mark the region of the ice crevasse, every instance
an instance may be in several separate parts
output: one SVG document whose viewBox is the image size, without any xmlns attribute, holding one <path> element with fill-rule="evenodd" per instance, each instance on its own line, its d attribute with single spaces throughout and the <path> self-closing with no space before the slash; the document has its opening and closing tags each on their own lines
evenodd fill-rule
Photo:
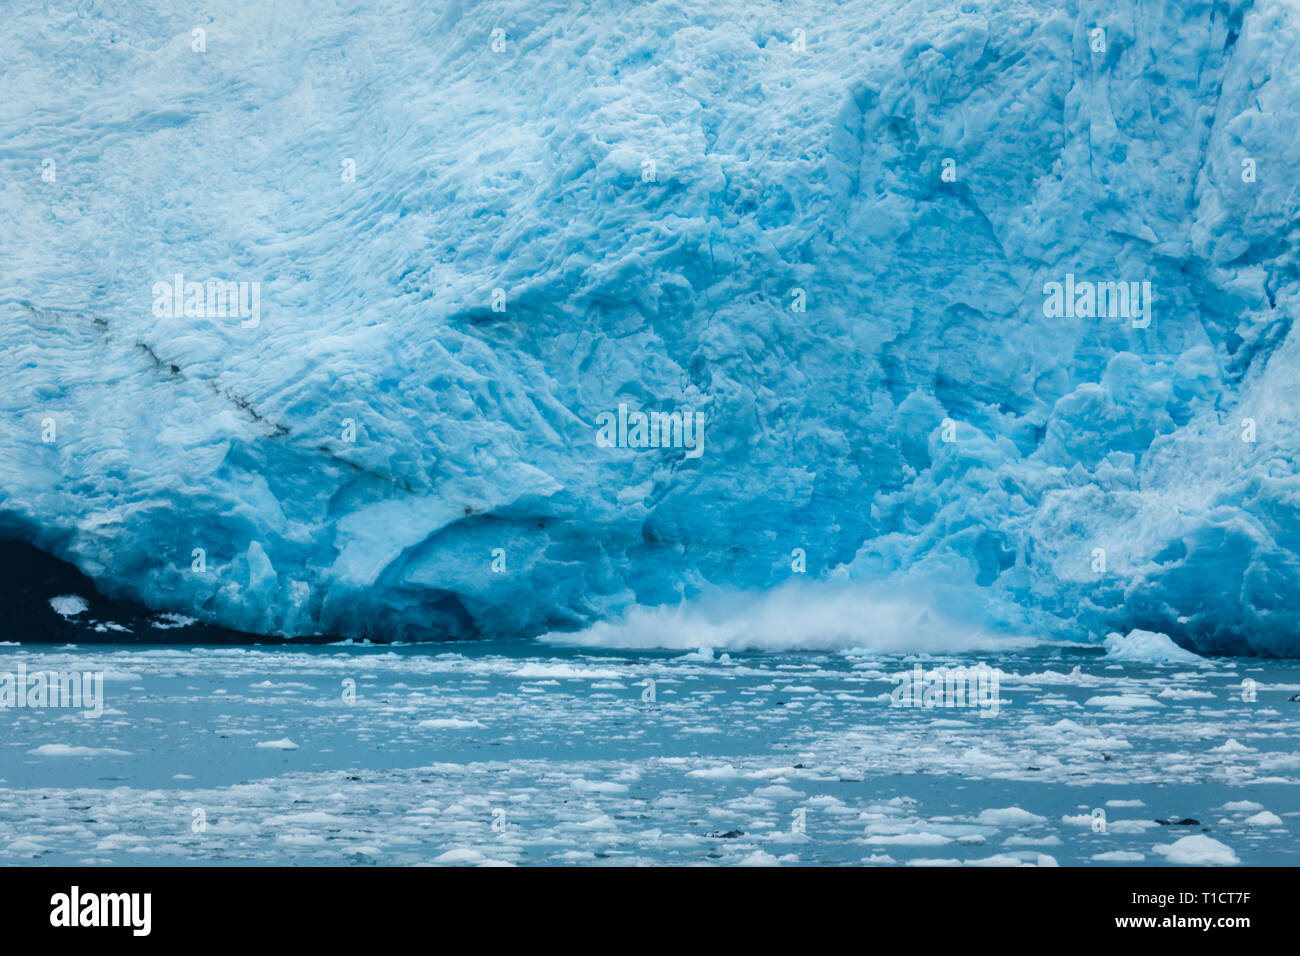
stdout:
<svg viewBox="0 0 1300 956">
<path fill-rule="evenodd" d="M 809 618 L 842 645 L 888 629 L 898 647 L 935 621 L 988 635 L 1094 641 L 1140 627 L 1202 653 L 1300 653 L 1300 481 L 1296 480 L 1300 175 L 1300 10 L 1291 2 L 712 2 L 351 2 L 310 0 L 290 11 L 223 2 L 197 22 L 189 4 L 149 1 L 52 13 L 20 2 L 1 38 L 0 165 L 0 531 L 76 565 L 105 593 L 251 633 L 419 640 L 574 632 L 599 640 L 645 609 L 723 600 L 787 608 L 768 645 Z M 601 441 L 597 421 L 624 411 L 700 414 L 704 433 L 697 449 Z M 157 301 L 175 277 L 236 283 L 234 315 Z"/>
</svg>

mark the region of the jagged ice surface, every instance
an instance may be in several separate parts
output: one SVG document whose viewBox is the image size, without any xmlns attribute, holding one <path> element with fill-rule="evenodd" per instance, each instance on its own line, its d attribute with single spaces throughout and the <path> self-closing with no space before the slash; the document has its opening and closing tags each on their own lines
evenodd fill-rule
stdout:
<svg viewBox="0 0 1300 956">
<path fill-rule="evenodd" d="M 247 632 L 427 639 L 572 631 L 716 590 L 832 589 L 907 601 L 970 632 L 1091 640 L 1145 628 L 1203 652 L 1300 652 L 1295 400 L 1300 14 L 1289 2 L 993 3 L 595 3 L 304 3 L 294 16 L 255 4 L 216 3 L 200 22 L 188 5 L 156 0 L 74 13 L 19 2 L 1 39 L 0 349 L 0 529 L 70 560 L 108 592 Z M 598 448 L 595 417 L 624 403 L 643 410 L 697 409 L 707 416 L 705 452 Z M 175 275 L 262 282 L 261 322 L 154 317 L 152 286 Z M 1151 281 L 1154 321 L 1044 317 L 1042 287 L 1070 273 L 1097 281 Z M 870 612 L 846 620 L 838 644 L 870 643 Z M 791 586 L 793 549 L 805 550 L 808 583 Z M 208 573 L 190 569 L 195 547 L 206 550 Z M 191 50 L 193 27 L 206 29 L 206 52 Z M 806 290 L 807 312 L 791 310 L 793 288 Z M 1257 161 L 1257 182 L 1243 182 L 1243 158 Z"/>
</svg>

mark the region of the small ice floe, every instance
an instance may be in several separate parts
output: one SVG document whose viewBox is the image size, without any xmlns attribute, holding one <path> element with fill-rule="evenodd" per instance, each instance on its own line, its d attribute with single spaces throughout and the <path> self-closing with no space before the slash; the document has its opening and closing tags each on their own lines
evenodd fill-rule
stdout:
<svg viewBox="0 0 1300 956">
<path fill-rule="evenodd" d="M 576 822 L 571 825 L 576 829 L 583 830 L 618 830 L 618 823 L 609 814 L 600 814 L 596 816 L 586 820 Z"/>
<path fill-rule="evenodd" d="M 1103 643 L 1108 661 L 1120 661 L 1134 663 L 1167 664 L 1190 664 L 1213 665 L 1210 661 L 1179 646 L 1169 637 L 1163 633 L 1134 629 L 1125 636 L 1115 633 L 1108 634 Z"/>
<path fill-rule="evenodd" d="M 977 816 L 976 822 L 983 825 L 1021 827 L 1041 824 L 1046 822 L 1047 818 L 1014 806 L 1000 809 L 986 809 Z"/>
<path fill-rule="evenodd" d="M 484 724 L 477 720 L 457 718 L 433 718 L 420 721 L 417 726 L 426 729 L 468 729 L 485 728 Z"/>
<path fill-rule="evenodd" d="M 1263 805 L 1254 801 L 1246 800 L 1240 801 L 1232 801 L 1224 804 L 1221 809 L 1231 812 L 1247 812 L 1260 811 L 1264 809 Z"/>
<path fill-rule="evenodd" d="M 1179 700 L 1206 699 L 1215 699 L 1216 695 L 1212 692 L 1206 691 L 1200 691 L 1182 688 L 1166 688 L 1157 695 L 1161 698 Z"/>
<path fill-rule="evenodd" d="M 778 859 L 773 855 L 759 848 L 736 863 L 738 866 L 755 867 L 762 867 L 775 866 L 779 865 Z"/>
<path fill-rule="evenodd" d="M 255 746 L 260 749 L 286 750 L 286 751 L 299 749 L 299 745 L 286 737 L 277 740 L 258 742 Z"/>
<path fill-rule="evenodd" d="M 806 795 L 802 792 L 783 784 L 774 784 L 769 786 L 758 788 L 753 791 L 754 796 L 764 799 L 787 799 L 796 800 Z"/>
<path fill-rule="evenodd" d="M 1062 845 L 1061 839 L 1054 835 L 1050 835 L 1042 837 L 1033 837 L 1021 835 L 1012 835 L 1003 841 L 1003 845 L 1008 846 L 1058 846 Z"/>
<path fill-rule="evenodd" d="M 1262 826 L 1277 827 L 1282 826 L 1282 819 L 1275 814 L 1266 810 L 1264 810 L 1246 818 L 1245 823 L 1251 826 Z"/>
<path fill-rule="evenodd" d="M 714 780 L 729 780 L 737 778 L 742 774 L 731 764 L 725 764 L 719 767 L 703 768 L 687 771 L 686 777 Z"/>
<path fill-rule="evenodd" d="M 48 757 L 83 757 L 106 756 L 129 756 L 131 752 L 113 748 L 98 748 L 60 744 L 45 744 L 26 751 L 30 755 Z"/>
<path fill-rule="evenodd" d="M 47 848 L 38 841 L 28 838 L 19 838 L 8 844 L 6 849 L 9 854 L 20 855 L 28 857 L 33 857 L 45 852 L 47 852 Z"/>
<path fill-rule="evenodd" d="M 1125 819 L 1108 820 L 1107 827 L 1108 832 L 1112 834 L 1140 834 L 1147 830 L 1162 825 L 1154 820 Z"/>
<path fill-rule="evenodd" d="M 1101 695 L 1088 698 L 1085 702 L 1086 706 L 1103 708 L 1113 710 L 1124 710 L 1144 708 L 1159 708 L 1164 706 L 1149 696 L 1141 694 L 1122 694 L 1120 695 Z"/>
<path fill-rule="evenodd" d="M 89 602 L 79 595 L 68 594 L 50 598 L 48 603 L 54 611 L 67 621 L 89 611 Z"/>
<path fill-rule="evenodd" d="M 1225 743 L 1217 747 L 1211 748 L 1210 752 L 1215 753 L 1249 753 L 1254 752 L 1254 748 L 1248 747 L 1240 743 L 1234 738 L 1229 738 Z"/>
<path fill-rule="evenodd" d="M 1145 802 L 1140 799 L 1112 799 L 1106 801 L 1105 806 L 1113 808 L 1136 808 L 1145 806 Z"/>
<path fill-rule="evenodd" d="M 1202 834 L 1198 834 L 1181 838 L 1171 844 L 1161 844 L 1153 847 L 1153 852 L 1164 856 L 1170 863 L 1192 865 L 1237 865 L 1240 861 L 1234 851 L 1224 843 Z"/>
</svg>

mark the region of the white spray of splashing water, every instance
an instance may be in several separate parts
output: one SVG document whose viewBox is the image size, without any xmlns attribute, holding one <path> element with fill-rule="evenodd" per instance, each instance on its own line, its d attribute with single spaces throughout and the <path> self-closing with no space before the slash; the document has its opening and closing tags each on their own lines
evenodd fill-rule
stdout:
<svg viewBox="0 0 1300 956">
<path fill-rule="evenodd" d="M 1042 643 L 1034 639 L 1000 634 L 946 616 L 921 597 L 875 587 L 824 583 L 795 583 L 765 592 L 720 592 L 676 605 L 636 606 L 618 620 L 598 622 L 575 633 L 548 633 L 539 639 L 548 643 L 607 648 L 711 649 L 742 651 L 860 651 L 886 654 L 975 652 L 1016 650 Z"/>
</svg>

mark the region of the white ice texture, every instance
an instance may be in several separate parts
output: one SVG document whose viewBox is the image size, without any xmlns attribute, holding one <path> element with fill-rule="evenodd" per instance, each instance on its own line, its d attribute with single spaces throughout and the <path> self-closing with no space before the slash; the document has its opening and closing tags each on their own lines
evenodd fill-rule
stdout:
<svg viewBox="0 0 1300 956">
<path fill-rule="evenodd" d="M 963 3 L 565 0 L 216 2 L 202 9 L 171 0 L 57 6 L 17 0 L 0 32 L 0 386 L 0 528 L 76 564 L 107 593 L 249 632 L 416 640 L 576 630 L 709 594 L 769 592 L 799 576 L 815 603 L 818 585 L 888 595 L 978 632 L 1099 642 L 1111 631 L 1153 630 L 1199 652 L 1300 653 L 1297 369 L 1300 278 L 1300 8 L 1277 0 Z M 619 408 L 704 413 L 705 449 L 598 447 L 596 417 Z M 260 320 L 154 315 L 154 285 L 184 277 L 260 283 Z M 1044 285 L 1078 281 L 1151 283 L 1151 320 L 1045 314 Z"/>
</svg>

